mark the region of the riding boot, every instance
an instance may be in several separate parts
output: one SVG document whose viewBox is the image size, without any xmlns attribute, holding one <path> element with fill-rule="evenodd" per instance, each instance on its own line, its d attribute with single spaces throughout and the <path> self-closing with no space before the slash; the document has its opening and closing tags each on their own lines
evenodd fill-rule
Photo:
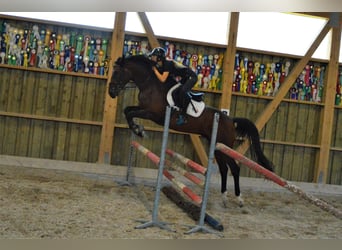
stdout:
<svg viewBox="0 0 342 250">
<path fill-rule="evenodd" d="M 187 122 L 186 118 L 186 114 L 187 108 L 191 100 L 191 98 L 188 92 L 183 96 L 182 103 L 182 104 L 180 108 L 180 112 L 177 121 L 176 120 L 177 125 L 181 125 Z"/>
</svg>

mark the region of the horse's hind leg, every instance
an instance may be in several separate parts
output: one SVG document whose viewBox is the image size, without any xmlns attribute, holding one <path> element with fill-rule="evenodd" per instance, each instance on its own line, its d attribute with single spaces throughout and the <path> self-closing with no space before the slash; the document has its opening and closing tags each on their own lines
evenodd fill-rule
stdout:
<svg viewBox="0 0 342 250">
<path fill-rule="evenodd" d="M 240 168 L 234 159 L 227 157 L 227 163 L 229 166 L 234 180 L 234 184 L 235 194 L 237 198 L 239 206 L 242 207 L 244 204 L 244 202 L 241 196 L 239 180 L 240 174 Z"/>
<path fill-rule="evenodd" d="M 226 208 L 227 206 L 228 201 L 227 194 L 227 182 L 228 168 L 225 160 L 223 154 L 219 151 L 215 151 L 215 158 L 217 162 L 218 165 L 221 178 L 221 192 L 223 204 Z"/>
<path fill-rule="evenodd" d="M 221 186 L 222 200 L 225 207 L 227 207 L 228 203 L 227 192 L 227 183 L 228 165 L 230 169 L 234 180 L 234 187 L 236 198 L 237 196 L 239 206 L 243 206 L 243 200 L 241 197 L 240 187 L 239 182 L 240 169 L 235 160 L 225 155 L 218 151 L 215 151 L 215 156 L 217 163 L 218 164 L 221 177 Z"/>
</svg>

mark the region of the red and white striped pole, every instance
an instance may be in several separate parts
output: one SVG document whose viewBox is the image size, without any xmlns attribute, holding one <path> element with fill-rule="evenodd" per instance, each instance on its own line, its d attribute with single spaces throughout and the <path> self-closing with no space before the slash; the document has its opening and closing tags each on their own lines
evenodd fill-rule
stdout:
<svg viewBox="0 0 342 250">
<path fill-rule="evenodd" d="M 185 157 L 178 153 L 173 151 L 174 150 L 168 149 L 167 148 L 166 153 L 170 156 L 179 160 L 185 165 L 191 168 L 199 173 L 200 173 L 205 176 L 206 174 L 207 169 L 201 165 L 192 160 Z"/>
<path fill-rule="evenodd" d="M 283 179 L 274 173 L 266 169 L 260 165 L 253 161 L 249 159 L 240 153 L 236 151 L 221 143 L 216 143 L 216 149 L 224 153 L 250 168 L 263 175 L 274 182 L 283 187 L 305 199 L 326 211 L 329 212 L 338 218 L 342 220 L 342 211 L 341 211 L 329 204 L 311 195 L 306 193 L 295 185 Z"/>
<path fill-rule="evenodd" d="M 181 182 L 176 179 L 168 170 L 163 170 L 163 175 L 173 183 L 181 190 L 192 200 L 197 204 L 201 204 L 202 202 L 202 198 L 198 195 L 194 193 L 191 189 Z M 151 160 L 154 164 L 158 166 L 160 161 L 160 157 L 159 157 L 151 151 L 146 148 L 137 142 L 132 140 L 131 144 Z M 197 185 L 200 180 L 198 180 L 195 179 L 193 180 Z M 170 163 L 171 162 L 165 161 L 165 163 L 169 165 Z M 183 175 L 187 177 L 185 174 Z"/>
</svg>

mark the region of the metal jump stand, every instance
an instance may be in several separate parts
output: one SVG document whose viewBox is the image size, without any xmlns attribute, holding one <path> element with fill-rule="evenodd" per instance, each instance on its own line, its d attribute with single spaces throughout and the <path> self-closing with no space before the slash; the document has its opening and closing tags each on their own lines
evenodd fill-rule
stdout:
<svg viewBox="0 0 342 250">
<path fill-rule="evenodd" d="M 200 217 L 198 225 L 187 232 L 186 233 L 186 234 L 190 234 L 198 231 L 202 231 L 208 233 L 218 234 L 217 232 L 210 229 L 204 225 L 207 201 L 209 193 L 210 184 L 210 180 L 214 158 L 214 153 L 216 145 L 216 139 L 218 127 L 219 118 L 219 114 L 215 113 L 213 124 L 211 141 L 210 146 L 209 152 L 208 165 L 206 175 L 202 201 L 201 208 Z"/>
<path fill-rule="evenodd" d="M 166 226 L 167 223 L 159 221 L 158 218 L 158 211 L 162 181 L 163 177 L 163 171 L 165 159 L 165 153 L 167 145 L 168 139 L 169 127 L 171 112 L 171 108 L 167 105 L 164 126 L 162 145 L 158 173 L 157 180 L 157 184 L 155 196 L 154 205 L 152 215 L 152 221 L 143 224 L 135 227 L 137 229 L 141 229 L 153 226 L 156 226 L 162 229 L 167 229 L 165 230 L 174 231 L 170 229 L 170 228 Z"/>
<path fill-rule="evenodd" d="M 152 214 L 152 220 L 143 224 L 139 225 L 134 228 L 141 229 L 153 226 L 156 226 L 162 229 L 171 231 L 175 231 L 165 225 L 171 223 L 162 222 L 158 220 L 158 210 L 160 197 L 160 193 L 162 184 L 166 150 L 167 146 L 169 129 L 170 118 L 171 114 L 171 108 L 168 106 L 166 109 L 166 114 L 165 116 L 164 127 L 162 145 L 159 164 L 157 182 L 156 190 L 153 209 Z M 207 170 L 205 178 L 205 183 L 202 200 L 200 216 L 198 225 L 191 229 L 185 234 L 190 234 L 199 231 L 221 235 L 217 232 L 208 228 L 204 225 L 206 210 L 207 201 L 209 192 L 210 179 L 214 160 L 214 155 L 219 118 L 219 114 L 215 113 L 213 124 L 211 143 L 210 144 L 209 157 Z M 131 155 L 129 159 L 129 164 L 131 164 Z M 127 175 L 127 180 L 128 182 L 129 173 Z M 129 165 L 129 169 L 131 168 Z M 130 170 L 127 171 L 130 172 Z"/>
</svg>

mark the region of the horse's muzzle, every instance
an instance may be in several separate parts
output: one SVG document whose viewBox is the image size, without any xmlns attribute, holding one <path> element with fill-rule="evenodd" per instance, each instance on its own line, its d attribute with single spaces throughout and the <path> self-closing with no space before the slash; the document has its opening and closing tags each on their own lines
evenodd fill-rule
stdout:
<svg viewBox="0 0 342 250">
<path fill-rule="evenodd" d="M 115 86 L 117 85 L 111 84 L 110 83 L 108 91 L 109 95 L 113 98 L 116 98 L 118 95 L 120 90 L 118 90 L 120 89 Z"/>
</svg>

